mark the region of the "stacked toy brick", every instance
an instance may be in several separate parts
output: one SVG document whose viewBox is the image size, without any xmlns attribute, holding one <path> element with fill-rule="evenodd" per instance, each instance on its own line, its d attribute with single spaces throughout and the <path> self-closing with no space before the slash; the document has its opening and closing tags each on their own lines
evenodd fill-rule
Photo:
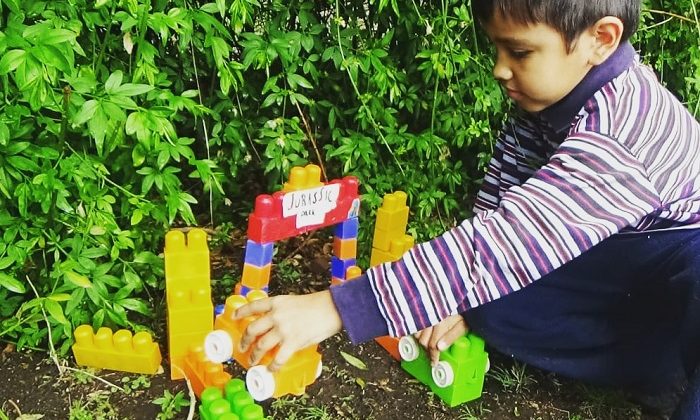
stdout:
<svg viewBox="0 0 700 420">
<path fill-rule="evenodd" d="M 183 362 L 192 345 L 203 342 L 205 337 L 213 328 L 213 307 L 211 297 L 209 254 L 206 233 L 200 229 L 191 229 L 186 236 L 182 231 L 171 231 L 166 234 L 164 256 L 165 254 L 165 268 L 169 351 L 172 379 L 182 379 L 185 374 Z"/>
</svg>

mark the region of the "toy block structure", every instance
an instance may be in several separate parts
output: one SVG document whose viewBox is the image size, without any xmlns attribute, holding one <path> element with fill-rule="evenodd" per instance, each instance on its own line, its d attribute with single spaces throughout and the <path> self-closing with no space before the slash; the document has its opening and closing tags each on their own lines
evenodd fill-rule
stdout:
<svg viewBox="0 0 700 420">
<path fill-rule="evenodd" d="M 245 352 L 240 352 L 238 348 L 243 333 L 254 317 L 238 320 L 234 318 L 236 309 L 254 300 L 266 297 L 262 291 L 253 291 L 246 296 L 232 295 L 227 299 L 223 313 L 215 319 L 215 330 L 208 335 L 204 342 L 205 351 L 208 358 L 215 362 L 222 362 L 227 360 L 232 356 L 243 368 L 248 369 L 246 380 L 248 390 L 255 400 L 260 401 L 273 397 L 279 397 L 287 394 L 302 395 L 308 385 L 312 384 L 321 373 L 321 356 L 317 349 L 318 345 L 312 345 L 296 352 L 279 371 L 272 373 L 266 367 L 272 360 L 275 354 L 274 350 L 264 355 L 259 365 L 251 366 L 249 360 L 252 346 Z"/>
<path fill-rule="evenodd" d="M 87 366 L 97 368 L 144 374 L 155 374 L 159 369 L 161 362 L 161 353 L 157 344 L 153 342 L 151 334 L 147 332 L 140 332 L 132 335 L 131 331 L 123 329 L 114 333 L 108 327 L 102 327 L 95 333 L 90 325 L 81 325 L 74 332 L 75 344 L 71 347 L 78 366 Z"/>
<path fill-rule="evenodd" d="M 333 277 L 332 276 L 332 280 L 331 285 L 335 285 L 345 283 L 343 282 L 349 281 L 358 277 L 362 274 L 362 270 L 357 266 L 350 266 L 346 271 L 345 278 L 344 280 L 339 278 Z"/>
<path fill-rule="evenodd" d="M 182 360 L 181 365 L 185 375 L 189 380 L 195 394 L 198 398 L 206 388 L 212 387 L 223 389 L 226 384 L 231 379 L 231 375 L 225 372 L 221 363 L 215 363 L 206 358 L 203 346 L 199 345 L 193 345 Z"/>
<path fill-rule="evenodd" d="M 182 379 L 184 375 L 183 361 L 193 343 L 202 343 L 205 337 L 213 328 L 213 307 L 211 296 L 209 252 L 207 242 L 207 233 L 200 229 L 192 229 L 186 235 L 182 231 L 174 230 L 166 233 L 164 253 L 165 263 L 169 354 L 171 369 L 171 379 Z"/>
<path fill-rule="evenodd" d="M 375 266 L 384 263 L 399 260 L 414 244 L 414 238 L 405 233 L 408 221 L 409 209 L 406 204 L 407 194 L 401 190 L 384 196 L 382 205 L 377 212 L 370 261 L 370 266 Z M 381 346 L 396 360 L 401 360 L 398 349 L 399 338 L 385 336 L 374 339 Z"/>
<path fill-rule="evenodd" d="M 488 353 L 484 349 L 484 340 L 474 335 L 469 333 L 458 339 L 447 349 L 440 353 L 440 360 L 436 366 L 431 367 L 429 356 L 423 347 L 411 336 L 404 337 L 400 339 L 399 349 L 402 360 L 401 364 L 402 368 L 428 387 L 450 407 L 454 407 L 465 402 L 479 398 L 482 392 L 485 375 L 489 365 Z"/>
<path fill-rule="evenodd" d="M 201 404 L 199 410 L 201 420 L 265 420 L 263 408 L 259 405 L 255 403 L 252 397 L 246 390 L 244 381 L 237 378 L 229 381 L 225 384 L 223 391 L 217 387 L 206 388 L 201 395 Z"/>
<path fill-rule="evenodd" d="M 320 180 L 321 170 L 317 165 L 310 164 L 303 167 L 299 166 L 291 169 L 288 182 L 284 183 L 283 189 L 271 195 L 265 194 L 259 195 L 256 199 L 253 212 L 249 216 L 244 266 L 241 281 L 234 287 L 234 293 L 244 295 L 253 290 L 262 290 L 267 292 L 268 288 L 275 242 L 328 226 L 336 225 L 336 238 L 334 242 L 334 253 L 336 261 L 332 266 L 331 275 L 344 281 L 347 268 L 355 264 L 357 245 L 359 199 L 357 178 L 350 176 L 324 183 Z"/>
<path fill-rule="evenodd" d="M 405 192 L 401 191 L 397 191 L 384 196 L 382 206 L 378 209 L 373 238 L 370 266 L 375 266 L 383 263 L 398 260 L 408 250 L 414 245 L 414 241 L 413 237 L 405 234 L 408 220 L 409 209 L 406 203 L 407 196 Z"/>
</svg>

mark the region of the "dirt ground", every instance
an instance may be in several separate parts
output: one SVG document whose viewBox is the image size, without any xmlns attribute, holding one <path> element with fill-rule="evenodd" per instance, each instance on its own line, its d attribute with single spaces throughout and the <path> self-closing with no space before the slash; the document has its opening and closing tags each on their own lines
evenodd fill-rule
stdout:
<svg viewBox="0 0 700 420">
<path fill-rule="evenodd" d="M 265 413 L 273 419 L 600 419 L 659 419 L 624 399 L 623 393 L 583 385 L 516 363 L 504 356 L 491 352 L 491 369 L 487 375 L 482 397 L 475 401 L 450 409 L 407 373 L 380 347 L 373 342 L 353 347 L 342 333 L 321 344 L 324 368 L 321 377 L 300 397 L 289 397 L 263 402 Z M 187 419 L 189 407 L 178 404 L 190 399 L 185 381 L 170 381 L 164 320 L 160 320 L 152 327 L 162 349 L 164 372 L 153 376 L 144 376 L 115 372 L 72 369 L 60 374 L 55 363 L 43 352 L 17 352 L 11 344 L 0 344 L 0 418 L 31 420 L 36 419 Z M 278 247 L 271 285 L 271 294 L 302 293 L 327 287 L 327 255 L 331 255 L 328 238 L 308 237 L 289 240 Z M 212 243 L 213 293 L 216 302 L 223 302 L 238 274 L 244 241 L 240 235 L 234 235 L 234 239 L 220 247 Z M 244 377 L 244 371 L 232 364 L 227 370 L 235 377 Z M 349 361 L 347 355 L 354 356 L 367 366 L 362 370 Z M 71 355 L 58 362 L 76 369 Z"/>
</svg>

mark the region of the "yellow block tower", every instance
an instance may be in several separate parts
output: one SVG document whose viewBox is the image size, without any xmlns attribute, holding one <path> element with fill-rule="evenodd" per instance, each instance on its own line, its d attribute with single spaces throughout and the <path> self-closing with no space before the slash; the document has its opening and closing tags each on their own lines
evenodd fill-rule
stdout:
<svg viewBox="0 0 700 420">
<path fill-rule="evenodd" d="M 207 242 L 207 235 L 202 229 L 191 229 L 186 236 L 182 231 L 171 231 L 166 234 L 164 256 L 165 254 L 165 266 L 169 355 L 171 367 L 171 379 L 184 379 L 184 368 L 183 361 L 193 343 L 203 343 L 205 336 L 213 330 L 213 306 L 211 298 L 210 269 L 209 252 Z"/>
</svg>

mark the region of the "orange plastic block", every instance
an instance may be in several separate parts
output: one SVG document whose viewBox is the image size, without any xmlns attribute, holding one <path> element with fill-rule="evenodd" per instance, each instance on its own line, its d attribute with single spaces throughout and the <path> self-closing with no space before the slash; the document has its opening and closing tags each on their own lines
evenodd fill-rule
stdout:
<svg viewBox="0 0 700 420">
<path fill-rule="evenodd" d="M 186 236 L 182 231 L 171 231 L 166 234 L 164 254 L 165 258 L 166 293 L 167 309 L 169 354 L 172 379 L 180 379 L 184 377 L 182 361 L 193 343 L 201 343 L 206 335 L 213 329 L 213 306 L 211 298 L 209 255 L 206 233 L 200 229 L 191 229 Z"/>
<path fill-rule="evenodd" d="M 401 361 L 401 358 L 398 347 L 399 347 L 399 339 L 395 337 L 388 336 L 376 337 L 375 341 L 382 347 L 397 361 Z"/>
<path fill-rule="evenodd" d="M 113 334 L 112 329 L 101 327 L 95 335 L 90 325 L 81 325 L 74 332 L 76 343 L 71 347 L 78 365 L 128 372 L 146 374 L 155 374 L 158 370 L 162 360 L 160 350 L 157 344 L 153 342 L 151 334 L 147 332 L 140 332 L 133 335 L 130 331 L 123 329 Z"/>
<path fill-rule="evenodd" d="M 289 182 L 284 183 L 283 190 L 284 192 L 302 190 L 322 186 L 323 184 L 320 179 L 321 175 L 321 168 L 318 166 L 313 164 L 309 164 L 304 167 L 299 166 L 293 167 L 290 171 Z"/>
<path fill-rule="evenodd" d="M 200 397 L 205 388 L 211 387 L 215 387 L 223 390 L 227 382 L 231 379 L 231 374 L 224 372 L 222 363 L 216 363 L 212 362 L 206 358 L 203 347 L 199 345 L 192 346 L 184 358 L 182 364 L 185 375 L 189 380 L 196 395 Z"/>
<path fill-rule="evenodd" d="M 333 244 L 333 251 L 335 256 L 341 259 L 348 259 L 355 258 L 357 254 L 357 238 L 347 239 L 343 239 L 335 236 Z"/>
<path fill-rule="evenodd" d="M 241 285 L 253 289 L 261 289 L 264 287 L 268 286 L 271 272 L 271 263 L 261 267 L 246 263 L 245 262 L 242 275 Z"/>
<path fill-rule="evenodd" d="M 332 277 L 331 281 L 331 285 L 336 285 L 341 284 L 347 281 L 349 281 L 360 276 L 362 272 L 361 268 L 357 266 L 352 266 L 347 268 L 346 273 L 346 280 L 336 277 Z"/>
<path fill-rule="evenodd" d="M 232 356 L 240 365 L 249 370 L 247 379 L 248 389 L 256 400 L 262 400 L 272 397 L 278 397 L 289 394 L 302 395 L 308 385 L 312 384 L 320 374 L 321 368 L 321 357 L 316 344 L 307 347 L 296 352 L 279 371 L 272 373 L 268 371 L 265 366 L 269 364 L 274 357 L 276 349 L 271 351 L 264 355 L 259 365 L 251 367 L 250 362 L 250 348 L 245 352 L 239 352 L 238 344 L 246 327 L 255 319 L 254 317 L 238 320 L 232 319 L 236 309 L 251 301 L 267 296 L 258 290 L 249 292 L 247 297 L 232 295 L 226 301 L 224 312 L 215 319 L 215 330 L 205 338 L 205 349 L 209 358 L 215 361 L 226 360 Z"/>
</svg>

